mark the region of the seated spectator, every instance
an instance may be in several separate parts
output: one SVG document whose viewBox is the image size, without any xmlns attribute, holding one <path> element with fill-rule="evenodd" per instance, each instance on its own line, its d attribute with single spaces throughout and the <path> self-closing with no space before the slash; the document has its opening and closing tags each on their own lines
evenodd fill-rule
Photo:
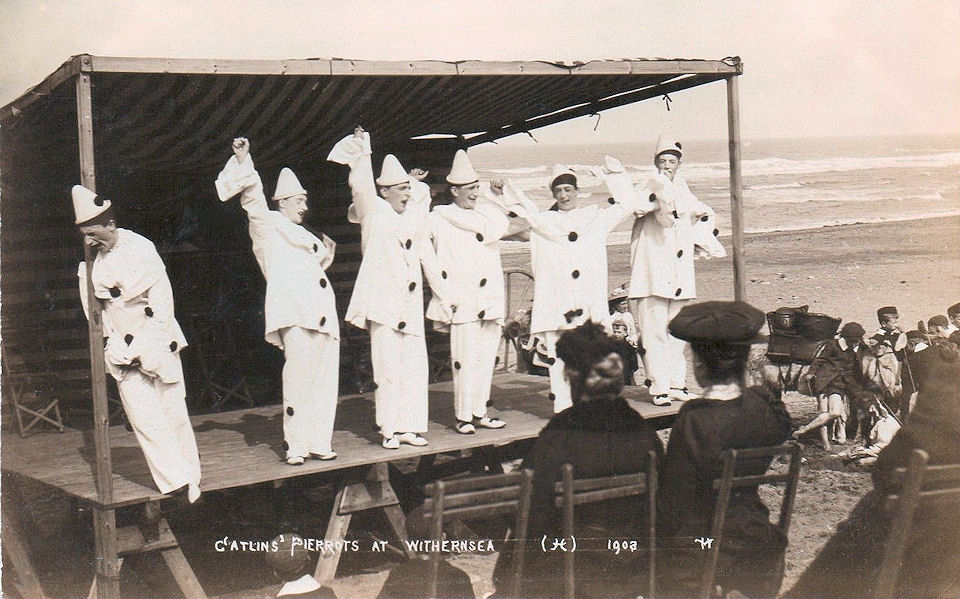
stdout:
<svg viewBox="0 0 960 599">
<path fill-rule="evenodd" d="M 711 482 L 721 476 L 721 454 L 724 450 L 778 445 L 790 436 L 790 418 L 782 402 L 759 388 L 745 388 L 744 375 L 751 342 L 765 321 L 764 313 L 743 302 L 706 302 L 685 306 L 668 325 L 672 336 L 690 342 L 694 358 L 694 374 L 704 393 L 682 407 L 674 423 L 660 472 L 657 536 L 665 550 L 658 559 L 658 596 L 688 598 L 696 596 L 707 553 L 693 539 L 710 536 L 717 494 Z M 784 556 L 787 540 L 779 528 L 769 521 L 769 512 L 755 487 L 736 490 L 731 496 L 724 527 L 716 583 L 728 592 L 736 590 L 750 598 L 776 597 L 784 572 Z M 769 458 L 746 464 L 740 474 L 763 474 L 771 464 Z"/>
<path fill-rule="evenodd" d="M 648 450 L 662 455 L 663 449 L 657 434 L 620 395 L 623 388 L 623 367 L 615 340 L 607 335 L 601 325 L 589 322 L 563 334 L 557 344 L 557 354 L 565 362 L 565 377 L 570 381 L 573 405 L 554 416 L 542 431 L 523 466 L 534 471 L 527 541 L 521 543 L 526 553 L 521 597 L 562 597 L 562 551 L 542 551 L 541 540 L 544 535 L 549 539 L 562 538 L 561 514 L 555 503 L 554 485 L 560 478 L 561 465 L 573 465 L 575 478 L 586 478 L 639 472 L 647 468 Z M 577 510 L 576 593 L 577 598 L 635 597 L 646 592 L 645 555 L 641 552 L 621 552 L 618 556 L 606 549 L 607 539 L 644 539 L 643 499 L 631 497 L 586 506 Z M 499 556 L 494 574 L 498 597 L 505 597 L 511 590 L 511 572 L 516 545 L 510 544 Z"/>
<path fill-rule="evenodd" d="M 431 564 L 428 553 L 418 553 L 416 557 L 392 569 L 376 599 L 422 599 L 430 596 Z M 445 559 L 440 561 L 438 573 L 437 598 L 475 599 L 475 595 L 470 577 L 464 571 L 450 564 Z"/>
<path fill-rule="evenodd" d="M 956 303 L 948 308 L 947 314 L 950 324 L 949 330 L 950 332 L 948 338 L 960 348 L 960 303 Z"/>
<path fill-rule="evenodd" d="M 867 395 L 867 383 L 862 375 L 861 366 L 863 337 L 866 332 L 858 322 L 848 322 L 841 329 L 838 339 L 828 340 L 815 355 L 807 375 L 811 392 L 817 397 L 819 415 L 809 423 L 797 429 L 792 436 L 798 437 L 809 431 L 820 428 L 821 439 L 824 449 L 830 450 L 830 433 L 827 426 L 837 419 L 844 420 L 844 397 L 853 402 L 858 402 Z M 836 442 L 846 443 L 846 435 L 844 426 L 839 426 L 836 435 Z"/>
<path fill-rule="evenodd" d="M 960 463 L 960 357 L 960 353 L 945 345 L 938 345 L 910 355 L 919 389 L 919 397 L 909 420 L 881 453 L 873 473 L 874 489 L 861 500 L 789 592 L 783 596 L 793 599 L 855 599 L 877 595 L 873 587 L 889 529 L 889 519 L 881 510 L 882 497 L 897 490 L 892 474 L 896 468 L 905 466 L 912 449 L 920 448 L 929 454 L 928 465 Z M 914 518 L 914 529 L 909 536 L 895 596 L 916 599 L 960 597 L 960 512 L 948 505 L 923 508 Z"/>
<path fill-rule="evenodd" d="M 272 545 L 277 549 L 264 554 L 265 560 L 276 577 L 284 581 L 284 585 L 280 588 L 277 597 L 308 599 L 337 599 L 336 595 L 331 588 L 322 585 L 318 582 L 307 572 L 311 562 L 311 557 L 302 538 L 294 533 L 287 533 L 276 536 L 272 541 Z"/>
<path fill-rule="evenodd" d="M 928 319 L 927 325 L 928 335 L 940 337 L 949 338 L 950 334 L 949 330 L 950 322 L 947 317 L 941 314 L 942 315 L 936 315 Z"/>
</svg>

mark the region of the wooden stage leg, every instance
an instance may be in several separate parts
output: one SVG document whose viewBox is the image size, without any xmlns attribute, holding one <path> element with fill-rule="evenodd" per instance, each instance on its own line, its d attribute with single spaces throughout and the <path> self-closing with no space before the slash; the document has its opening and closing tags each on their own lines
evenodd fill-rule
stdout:
<svg viewBox="0 0 960 599">
<path fill-rule="evenodd" d="M 347 486 L 341 487 L 335 498 L 325 537 L 325 540 L 335 542 L 344 540 L 347 531 L 352 517 L 352 513 L 341 514 L 340 509 Z M 322 584 L 326 584 L 334 579 L 342 552 L 335 547 L 332 553 L 322 552 L 317 563 L 314 578 Z"/>
<path fill-rule="evenodd" d="M 38 578 L 30 560 L 28 552 L 18 525 L 14 516 L 5 506 L 2 511 L 3 527 L 3 550 L 9 557 L 15 571 L 20 580 L 20 584 L 15 585 L 24 599 L 46 599 Z"/>
<path fill-rule="evenodd" d="M 207 599 L 207 596 L 179 546 L 174 547 L 162 550 L 160 552 L 166 564 L 171 571 L 178 585 L 186 598 L 187 599 Z"/>
<path fill-rule="evenodd" d="M 353 513 L 374 509 L 383 510 L 391 526 L 401 543 L 401 548 L 408 557 L 413 557 L 413 553 L 407 550 L 406 539 L 405 518 L 395 493 L 390 484 L 388 466 L 387 462 L 371 465 L 364 479 L 357 481 L 344 483 L 336 495 L 328 524 L 325 540 L 335 543 L 344 541 Z M 321 554 L 316 567 L 314 578 L 323 585 L 333 580 L 342 552 L 335 549 L 331 554 Z"/>
</svg>

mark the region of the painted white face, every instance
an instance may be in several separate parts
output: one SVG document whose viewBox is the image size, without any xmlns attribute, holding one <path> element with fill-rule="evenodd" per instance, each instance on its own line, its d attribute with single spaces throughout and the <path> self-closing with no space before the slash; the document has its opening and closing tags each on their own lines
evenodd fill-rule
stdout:
<svg viewBox="0 0 960 599">
<path fill-rule="evenodd" d="M 296 224 L 302 224 L 304 215 L 309 209 L 307 205 L 307 196 L 302 194 L 282 199 L 278 201 L 278 211 L 286 217 L 287 219 Z"/>
<path fill-rule="evenodd" d="M 577 208 L 578 189 L 572 184 L 563 183 L 557 185 L 552 188 L 552 194 L 557 203 L 557 206 L 560 211 L 568 211 Z"/>
<path fill-rule="evenodd" d="M 672 181 L 680 165 L 680 158 L 671 153 L 662 153 L 655 159 L 656 166 L 659 172 L 664 174 Z"/>
<path fill-rule="evenodd" d="M 118 237 L 116 223 L 111 219 L 106 225 L 98 224 L 87 225 L 78 227 L 83 237 L 84 244 L 97 252 L 109 252 L 115 245 Z"/>
<path fill-rule="evenodd" d="M 469 184 L 460 186 L 450 186 L 450 192 L 454 199 L 454 204 L 461 208 L 473 210 L 476 206 L 477 200 L 480 194 L 480 186 L 479 182 L 474 182 Z"/>
<path fill-rule="evenodd" d="M 411 196 L 411 185 L 407 182 L 387 187 L 381 187 L 379 192 L 381 196 L 389 203 L 396 213 L 401 214 L 404 212 Z"/>
</svg>

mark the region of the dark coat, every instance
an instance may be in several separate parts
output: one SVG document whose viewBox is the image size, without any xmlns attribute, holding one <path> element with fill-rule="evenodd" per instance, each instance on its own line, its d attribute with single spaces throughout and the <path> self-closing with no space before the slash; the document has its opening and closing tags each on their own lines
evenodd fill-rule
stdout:
<svg viewBox="0 0 960 599">
<path fill-rule="evenodd" d="M 724 401 L 697 398 L 683 406 L 674 423 L 660 474 L 657 535 L 665 550 L 663 560 L 658 563 L 659 595 L 666 597 L 690 597 L 696 594 L 706 552 L 693 539 L 710 536 L 717 494 L 711 482 L 721 476 L 721 453 L 725 450 L 777 445 L 789 438 L 791 431 L 790 417 L 781 401 L 758 389 L 747 389 L 740 398 Z M 750 597 L 775 597 L 782 582 L 786 539 L 778 527 L 769 521 L 769 511 L 754 488 L 740 490 L 730 496 L 716 582 L 728 590 L 736 589 Z M 738 469 L 738 474 L 763 474 L 769 466 L 770 459 L 761 459 Z"/>
<path fill-rule="evenodd" d="M 562 597 L 562 552 L 542 552 L 541 539 L 545 534 L 550 539 L 562 537 L 561 514 L 554 502 L 554 485 L 560 478 L 560 467 L 567 463 L 573 464 L 575 477 L 584 478 L 639 472 L 646 468 L 649 450 L 662 457 L 662 445 L 654 429 L 622 398 L 609 400 L 580 402 L 553 417 L 541 432 L 523 466 L 534 470 L 526 559 L 521 597 Z M 576 565 L 577 597 L 634 597 L 645 592 L 645 567 L 642 552 L 614 554 L 606 549 L 607 539 L 636 539 L 644 543 L 646 503 L 635 497 L 582 506 L 576 513 Z M 494 576 L 498 597 L 507 596 L 510 590 L 514 546 L 509 546 L 498 558 Z"/>
<path fill-rule="evenodd" d="M 795 586 L 783 597 L 802 599 L 855 599 L 874 595 L 872 584 L 881 561 L 890 519 L 880 510 L 883 497 L 897 489 L 892 475 L 895 468 L 905 466 L 912 450 L 919 447 L 929 454 L 928 464 L 960 463 L 960 358 L 940 357 L 938 348 L 929 348 L 911 356 L 921 366 L 918 401 L 908 421 L 880 454 L 873 473 L 874 489 L 862 499 L 802 575 Z M 916 599 L 960 597 L 960 512 L 953 505 L 918 509 L 907 546 L 895 596 Z"/>
<path fill-rule="evenodd" d="M 862 395 L 865 391 L 866 387 L 860 364 L 860 360 L 863 351 L 862 347 L 856 351 L 849 348 L 845 350 L 841 348 L 837 339 L 826 340 L 821 350 L 817 352 L 811 365 L 808 375 L 811 379 L 810 388 L 815 395 L 837 393 L 855 397 Z"/>
<path fill-rule="evenodd" d="M 421 599 L 430 596 L 429 584 L 431 573 L 431 564 L 429 560 L 413 559 L 396 567 L 391 571 L 376 599 Z M 475 595 L 469 576 L 462 570 L 450 564 L 444 560 L 439 563 L 437 596 L 446 599 L 474 599 Z"/>
</svg>

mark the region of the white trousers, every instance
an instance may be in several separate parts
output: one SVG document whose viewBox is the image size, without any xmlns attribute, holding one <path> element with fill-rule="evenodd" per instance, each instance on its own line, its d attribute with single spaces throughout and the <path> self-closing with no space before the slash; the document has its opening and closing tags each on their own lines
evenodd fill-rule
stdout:
<svg viewBox="0 0 960 599">
<path fill-rule="evenodd" d="M 397 433 L 407 432 L 422 433 L 427 431 L 428 415 L 428 377 L 429 368 L 425 338 L 396 331 L 390 327 L 369 321 L 372 364 L 375 384 L 376 422 L 385 438 Z"/>
<path fill-rule="evenodd" d="M 339 393 L 339 341 L 324 333 L 295 326 L 281 329 L 280 334 L 284 347 L 285 362 L 282 373 L 284 446 L 287 457 L 308 457 L 310 453 L 329 453 L 332 449 L 331 444 Z"/>
<path fill-rule="evenodd" d="M 153 478 L 160 492 L 165 494 L 187 485 L 199 485 L 201 476 L 200 461 L 196 442 L 185 402 L 185 386 L 183 382 L 168 384 L 137 371 L 127 371 L 124 376 L 117 384 L 125 412 L 145 457 Z"/>
<path fill-rule="evenodd" d="M 501 333 L 501 326 L 494 321 L 476 321 L 450 325 L 451 357 L 454 387 L 454 406 L 456 419 L 469 422 L 475 417 L 479 418 L 487 415 L 487 402 L 490 396 L 492 380 Z"/>
<path fill-rule="evenodd" d="M 631 308 L 635 311 L 643 346 L 646 352 L 642 359 L 647 379 L 651 380 L 650 395 L 668 394 L 670 388 L 685 388 L 687 361 L 684 354 L 685 342 L 670 335 L 668 328 L 669 322 L 689 300 L 674 300 L 652 296 L 641 298 L 630 298 Z"/>
<path fill-rule="evenodd" d="M 550 391 L 553 402 L 554 413 L 558 413 L 572 406 L 572 399 L 570 385 L 564 374 L 564 362 L 556 354 L 556 344 L 563 331 L 546 331 L 537 335 L 542 337 L 549 357 L 548 362 L 553 359 L 553 363 L 548 363 L 548 369 L 550 385 Z"/>
</svg>

